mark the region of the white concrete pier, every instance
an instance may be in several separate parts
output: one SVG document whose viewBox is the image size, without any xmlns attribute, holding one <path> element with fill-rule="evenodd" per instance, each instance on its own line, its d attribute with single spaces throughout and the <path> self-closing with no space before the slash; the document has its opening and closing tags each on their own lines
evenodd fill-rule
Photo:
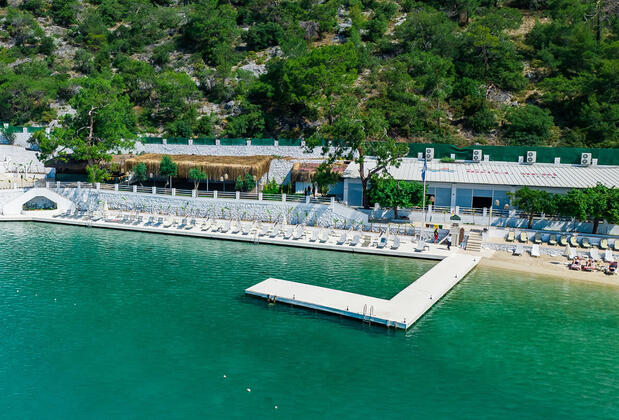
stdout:
<svg viewBox="0 0 619 420">
<path fill-rule="evenodd" d="M 336 314 L 365 321 L 403 329 L 407 329 L 412 325 L 476 266 L 481 257 L 462 253 L 453 253 L 391 299 L 387 300 L 333 289 L 289 281 L 270 278 L 245 290 L 246 294 L 274 301 Z"/>
<path fill-rule="evenodd" d="M 285 238 L 282 231 L 274 236 L 270 234 L 260 236 L 256 231 L 246 234 L 240 232 L 234 233 L 230 230 L 226 232 L 219 231 L 216 226 L 232 222 L 228 220 L 214 220 L 211 228 L 203 231 L 198 225 L 194 227 L 177 225 L 166 227 L 162 224 L 150 224 L 144 221 L 151 217 L 160 218 L 166 220 L 173 219 L 177 221 L 184 219 L 192 219 L 191 217 L 167 216 L 153 215 L 145 213 L 140 214 L 143 218 L 142 222 L 123 223 L 104 219 L 94 221 L 86 218 L 56 217 L 45 211 L 36 211 L 14 216 L 0 216 L 0 222 L 7 221 L 29 221 L 122 230 L 145 232 L 237 241 L 259 244 L 268 244 L 355 253 L 438 260 L 445 258 L 450 254 L 445 245 L 427 244 L 423 251 L 416 251 L 416 243 L 409 237 L 400 236 L 401 245 L 396 249 L 388 245 L 381 247 L 377 246 L 379 234 L 367 232 L 360 233 L 364 236 L 355 244 L 350 242 L 351 233 L 348 240 L 342 244 L 337 243 L 342 233 L 349 231 L 337 229 L 305 228 L 303 235 L 299 239 Z M 315 230 L 328 234 L 327 241 L 312 240 L 312 234 Z M 252 222 L 243 221 L 241 227 L 252 227 Z M 261 225 L 273 228 L 275 224 L 266 222 Z M 204 219 L 198 219 L 198 223 L 202 223 Z M 296 225 L 286 226 L 295 229 Z M 121 218 L 120 213 L 114 217 Z M 364 238 L 370 241 L 364 243 Z"/>
</svg>

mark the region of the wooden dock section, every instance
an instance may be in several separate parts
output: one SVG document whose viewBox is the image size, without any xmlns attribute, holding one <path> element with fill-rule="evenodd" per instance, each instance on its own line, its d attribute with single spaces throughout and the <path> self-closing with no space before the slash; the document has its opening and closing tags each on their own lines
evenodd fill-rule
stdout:
<svg viewBox="0 0 619 420">
<path fill-rule="evenodd" d="M 267 279 L 245 290 L 246 294 L 274 301 L 317 310 L 396 328 L 407 329 L 411 326 L 477 265 L 481 257 L 467 254 L 454 252 L 390 300 L 383 299 L 322 287 L 272 278 Z"/>
</svg>

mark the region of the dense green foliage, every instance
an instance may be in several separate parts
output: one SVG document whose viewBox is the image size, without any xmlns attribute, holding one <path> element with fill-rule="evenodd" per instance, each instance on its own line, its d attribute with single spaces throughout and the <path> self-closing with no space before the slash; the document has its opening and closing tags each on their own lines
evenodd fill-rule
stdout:
<svg viewBox="0 0 619 420">
<path fill-rule="evenodd" d="M 236 191 L 249 191 L 253 190 L 256 186 L 256 181 L 253 175 L 246 173 L 244 177 L 240 175 L 236 178 L 235 183 L 235 187 L 234 187 Z"/>
<path fill-rule="evenodd" d="M 172 178 L 176 176 L 178 171 L 178 164 L 174 162 L 170 156 L 164 155 L 160 161 L 159 176 L 169 177 L 169 179 L 166 183 L 166 187 L 168 184 L 172 189 Z"/>
<path fill-rule="evenodd" d="M 193 180 L 194 184 L 194 188 L 196 191 L 199 187 L 200 182 L 205 180 L 207 179 L 207 175 L 199 168 L 194 167 L 190 169 L 188 175 L 189 175 L 189 179 Z"/>
<path fill-rule="evenodd" d="M 394 218 L 398 219 L 398 207 L 409 208 L 416 206 L 418 207 L 422 206 L 423 196 L 423 184 L 416 182 L 398 181 L 389 176 L 373 176 L 371 180 L 371 186 L 368 191 L 369 199 L 371 203 L 376 203 L 383 207 L 390 208 L 394 210 Z"/>
<path fill-rule="evenodd" d="M 528 227 L 531 228 L 534 216 L 541 213 L 575 218 L 584 221 L 591 221 L 593 225 L 593 234 L 597 233 L 599 222 L 604 221 L 613 224 L 619 223 L 619 189 L 611 188 L 599 184 L 595 187 L 580 190 L 576 189 L 571 190 L 566 194 L 552 194 L 542 190 L 535 190 L 524 186 L 512 194 L 514 207 L 527 213 L 529 220 Z"/>
<path fill-rule="evenodd" d="M 63 117 L 62 126 L 54 128 L 50 135 L 46 135 L 41 131 L 37 137 L 39 149 L 39 158 L 45 160 L 54 157 L 61 159 L 70 159 L 88 162 L 88 178 L 90 182 L 98 182 L 109 178 L 105 169 L 99 166 L 102 162 L 109 162 L 114 155 L 132 147 L 135 128 L 135 118 L 128 98 L 115 83 L 115 78 L 109 79 L 92 77 L 81 80 L 80 90 L 68 101 L 76 111 L 74 115 L 69 114 Z"/>
<path fill-rule="evenodd" d="M 147 178 L 147 169 L 146 165 L 142 162 L 140 162 L 132 168 L 133 176 L 133 180 L 141 185 Z"/>
<path fill-rule="evenodd" d="M 22 0 L 3 5 L 0 20 L 0 119 L 16 125 L 49 123 L 63 117 L 86 79 L 109 80 L 136 117 L 133 131 L 179 137 L 224 135 L 234 137 L 264 136 L 309 137 L 321 126 L 335 122 L 337 104 L 347 98 L 378 115 L 389 138 L 437 142 L 616 147 L 618 143 L 618 8 L 616 0 L 381 0 L 325 0 L 249 1 L 195 0 Z"/>
<path fill-rule="evenodd" d="M 314 184 L 318 187 L 318 190 L 321 194 L 326 195 L 331 187 L 337 183 L 340 178 L 340 174 L 332 171 L 330 166 L 326 162 L 322 162 L 317 168 L 312 180 Z"/>
</svg>

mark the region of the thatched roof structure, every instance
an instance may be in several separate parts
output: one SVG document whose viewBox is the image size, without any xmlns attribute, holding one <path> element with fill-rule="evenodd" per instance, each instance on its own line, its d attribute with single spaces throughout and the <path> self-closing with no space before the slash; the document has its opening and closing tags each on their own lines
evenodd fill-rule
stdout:
<svg viewBox="0 0 619 420">
<path fill-rule="evenodd" d="M 291 182 L 312 182 L 317 169 L 320 163 L 306 162 L 298 162 L 293 165 L 291 173 Z M 331 172 L 341 174 L 347 169 L 348 163 L 346 162 L 337 162 L 330 165 Z"/>
<path fill-rule="evenodd" d="M 191 168 L 200 168 L 207 176 L 211 180 L 218 179 L 226 174 L 228 175 L 228 179 L 232 180 L 239 176 L 244 176 L 247 172 L 259 179 L 268 172 L 273 157 L 260 155 L 254 156 L 213 156 L 191 155 L 169 155 L 178 166 L 178 177 L 187 179 Z M 122 172 L 127 172 L 131 171 L 133 167 L 139 163 L 144 163 L 147 168 L 147 173 L 159 174 L 159 167 L 163 154 L 142 154 L 144 155 L 132 156 L 120 155 L 114 157 L 113 162 L 119 163 Z"/>
</svg>

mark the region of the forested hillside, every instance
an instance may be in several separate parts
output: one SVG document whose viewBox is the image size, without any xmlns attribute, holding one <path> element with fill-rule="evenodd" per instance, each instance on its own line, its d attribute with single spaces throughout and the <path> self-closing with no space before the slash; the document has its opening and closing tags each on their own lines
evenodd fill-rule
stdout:
<svg viewBox="0 0 619 420">
<path fill-rule="evenodd" d="M 503 144 L 619 147 L 617 130 L 618 106 L 619 0 L 325 0 L 182 0 L 0 0 L 0 120 L 17 125 L 63 123 L 63 118 L 80 108 L 78 91 L 87 88 L 103 108 L 107 99 L 113 97 L 115 113 L 128 110 L 124 125 L 137 133 L 171 136 L 288 137 L 308 136 L 325 123 L 332 122 L 342 103 L 351 104 L 379 119 L 390 137 L 412 141 Z"/>
</svg>

